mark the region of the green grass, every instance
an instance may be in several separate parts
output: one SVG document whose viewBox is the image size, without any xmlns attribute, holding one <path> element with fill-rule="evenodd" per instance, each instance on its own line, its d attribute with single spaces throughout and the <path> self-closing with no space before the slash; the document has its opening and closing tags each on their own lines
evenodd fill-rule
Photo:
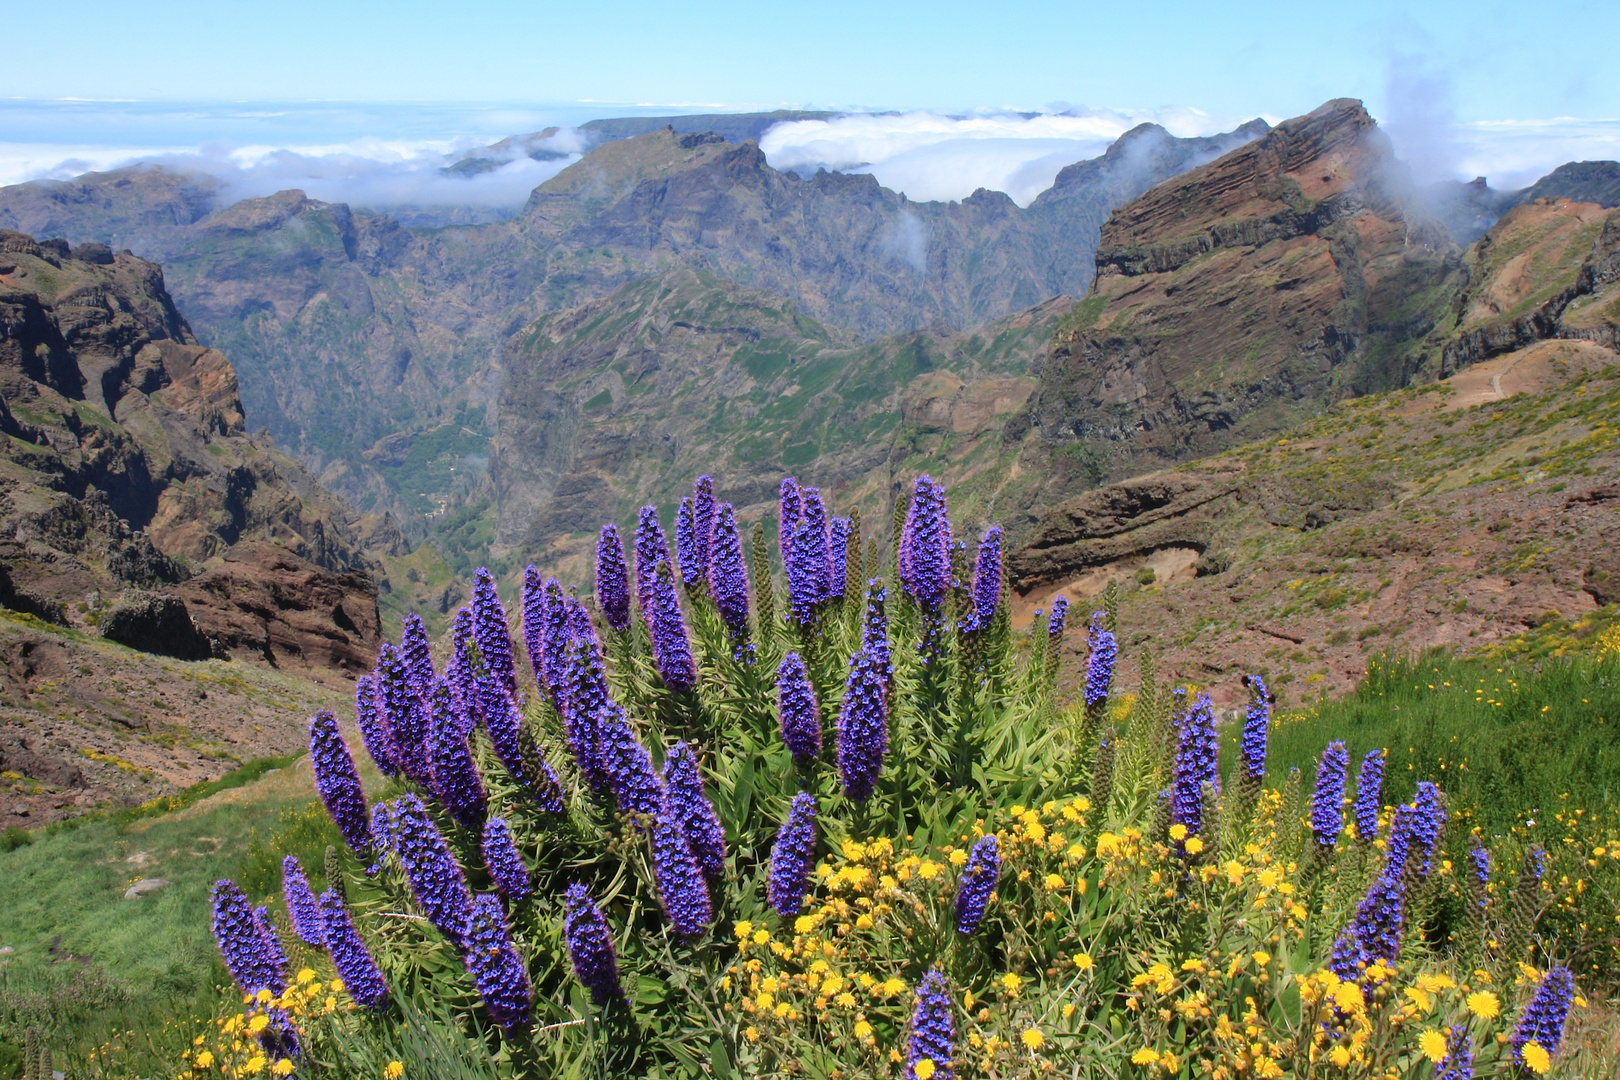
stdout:
<svg viewBox="0 0 1620 1080">
<path fill-rule="evenodd" d="M 249 887 L 256 902 L 278 889 L 281 851 L 299 852 L 314 879 L 320 879 L 321 853 L 336 833 L 313 797 L 307 772 L 290 768 L 294 757 L 253 761 L 223 778 L 124 812 L 77 819 L 33 832 L 29 841 L 0 853 L 0 944 L 16 951 L 0 958 L 0 1077 L 7 1077 L 5 1046 L 18 1044 L 27 1025 L 40 1026 L 57 1057 L 117 1038 L 130 1075 L 148 1075 L 171 1068 L 185 1029 L 168 1023 L 211 1013 L 225 976 L 210 934 L 209 890 L 216 879 L 231 876 Z M 143 876 L 167 879 L 172 885 L 136 900 L 124 900 L 124 889 Z"/>
<path fill-rule="evenodd" d="M 1370 665 L 1368 676 L 1351 696 L 1280 717 L 1271 742 L 1272 776 L 1283 777 L 1289 767 L 1301 767 L 1308 781 L 1323 747 L 1334 738 L 1346 740 L 1355 763 L 1367 751 L 1382 747 L 1390 752 L 1385 803 L 1410 798 L 1418 779 L 1438 778 L 1456 811 L 1468 812 L 1489 833 L 1503 833 L 1516 822 L 1569 804 L 1595 812 L 1620 809 L 1620 661 L 1557 656 L 1534 662 L 1471 658 L 1435 653 L 1413 659 L 1383 659 Z"/>
</svg>

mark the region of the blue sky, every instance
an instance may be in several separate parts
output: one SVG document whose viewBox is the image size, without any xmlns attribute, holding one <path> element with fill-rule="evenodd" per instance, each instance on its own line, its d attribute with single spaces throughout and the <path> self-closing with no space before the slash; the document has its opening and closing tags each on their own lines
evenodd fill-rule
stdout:
<svg viewBox="0 0 1620 1080">
<path fill-rule="evenodd" d="M 300 187 L 317 196 L 377 206 L 458 202 L 511 209 L 555 168 L 524 160 L 470 183 L 442 179 L 445 157 L 513 133 L 627 113 L 809 108 L 905 114 L 775 130 L 762 143 L 773 164 L 866 169 L 914 198 L 960 198 L 985 185 L 1027 203 L 1065 163 L 1093 156 L 1133 123 L 1154 119 L 1180 135 L 1214 133 L 1256 116 L 1280 121 L 1340 95 L 1364 99 L 1421 180 L 1488 175 L 1497 186 L 1521 186 L 1568 159 L 1620 158 L 1620 78 L 1596 44 L 1620 40 L 1620 2 L 1364 4 L 1013 3 L 827 1 L 790 7 L 728 2 L 685 6 L 629 0 L 584 3 L 283 0 L 275 4 L 188 0 L 11 4 L 6 13 L 7 88 L 0 92 L 0 184 L 127 163 L 184 159 L 223 177 L 237 195 Z"/>
<path fill-rule="evenodd" d="M 9 94 L 160 99 L 298 99 L 659 103 L 729 107 L 789 104 L 902 108 L 1036 107 L 1055 102 L 1114 107 L 1192 106 L 1224 115 L 1295 115 L 1333 96 L 1360 96 L 1380 108 L 1392 64 L 1424 70 L 1450 91 L 1460 119 L 1620 116 L 1620 79 L 1594 43 L 1617 40 L 1620 3 L 1365 2 L 1351 5 L 1286 3 L 1014 3 L 826 1 L 792 5 L 595 0 L 591 3 L 284 0 L 275 4 L 185 0 L 10 4 L 7 14 Z"/>
</svg>

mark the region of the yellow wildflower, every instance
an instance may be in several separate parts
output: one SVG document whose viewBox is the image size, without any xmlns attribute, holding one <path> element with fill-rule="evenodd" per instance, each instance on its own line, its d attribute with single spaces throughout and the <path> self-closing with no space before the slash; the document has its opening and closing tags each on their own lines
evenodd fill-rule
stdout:
<svg viewBox="0 0 1620 1080">
<path fill-rule="evenodd" d="M 250 1057 L 241 1067 L 241 1073 L 248 1075 L 255 1075 L 263 1071 L 268 1063 L 266 1057 L 261 1053 Z"/>
<path fill-rule="evenodd" d="M 283 1077 L 290 1075 L 294 1070 L 294 1064 L 290 1059 L 282 1058 L 275 1062 L 270 1071 L 276 1076 Z"/>
<path fill-rule="evenodd" d="M 1252 958 L 1257 965 L 1263 967 L 1270 963 L 1271 957 L 1270 953 L 1263 951 L 1257 951 L 1252 954 Z"/>
<path fill-rule="evenodd" d="M 1185 824 L 1179 822 L 1172 825 L 1169 830 L 1169 838 L 1174 841 L 1182 841 L 1186 839 L 1188 835 L 1188 830 Z"/>
<path fill-rule="evenodd" d="M 1222 868 L 1230 884 L 1235 886 L 1241 884 L 1245 871 L 1243 865 L 1236 860 L 1229 860 Z"/>
<path fill-rule="evenodd" d="M 1550 1056 L 1547 1050 L 1534 1040 L 1530 1040 L 1522 1046 L 1521 1054 L 1524 1064 L 1538 1075 L 1546 1074 L 1550 1067 Z"/>
<path fill-rule="evenodd" d="M 747 1040 L 751 1042 L 758 1042 L 760 1035 L 758 1029 L 753 1026 L 749 1026 L 744 1033 Z"/>
<path fill-rule="evenodd" d="M 1026 834 L 1029 839 L 1037 843 L 1044 841 L 1046 834 L 1045 828 L 1037 821 L 1035 822 L 1030 822 L 1026 824 Z"/>
<path fill-rule="evenodd" d="M 1424 1056 L 1431 1062 L 1438 1063 L 1447 1055 L 1447 1038 L 1439 1032 L 1434 1030 L 1425 1030 L 1419 1038 L 1419 1048 Z"/>
<path fill-rule="evenodd" d="M 1089 971 L 1095 966 L 1093 958 L 1086 952 L 1076 953 L 1072 960 L 1074 964 L 1080 971 Z"/>
<path fill-rule="evenodd" d="M 1003 987 L 1008 993 L 1018 993 L 1024 981 L 1016 973 L 1008 972 L 1000 980 Z"/>
<path fill-rule="evenodd" d="M 1184 846 L 1185 851 L 1189 854 L 1194 855 L 1201 853 L 1204 849 L 1204 841 L 1199 837 L 1195 836 L 1186 840 Z"/>
<path fill-rule="evenodd" d="M 1346 1012 L 1361 1012 L 1365 1006 L 1365 1002 L 1361 988 L 1358 984 L 1350 982 L 1341 982 L 1334 988 L 1333 993 L 1335 1004 L 1342 1010 Z"/>
<path fill-rule="evenodd" d="M 269 1017 L 264 1014 L 257 1014 L 247 1023 L 247 1031 L 251 1034 L 257 1034 L 265 1030 L 269 1024 Z"/>
<path fill-rule="evenodd" d="M 749 939 L 753 932 L 753 924 L 749 921 L 743 920 L 737 922 L 734 928 L 736 936 L 739 942 L 745 942 Z"/>
<path fill-rule="evenodd" d="M 1426 1011 L 1431 1007 L 1432 1001 L 1429 994 L 1415 986 L 1405 988 L 1404 995 L 1421 1011 Z"/>
<path fill-rule="evenodd" d="M 764 945 L 770 942 L 771 936 L 768 930 L 764 929 L 759 929 L 754 932 L 752 936 L 752 941 L 758 945 Z"/>
<path fill-rule="evenodd" d="M 843 1008 L 852 1008 L 856 1005 L 856 1000 L 850 992 L 846 991 L 839 994 L 835 1000 L 837 1005 Z"/>
<path fill-rule="evenodd" d="M 862 844 L 854 840 L 846 839 L 843 844 L 843 853 L 846 859 L 853 861 L 858 861 L 864 858 L 866 854 L 866 849 Z"/>
<path fill-rule="evenodd" d="M 1466 1003 L 1469 1010 L 1474 1016 L 1486 1019 L 1494 1019 L 1500 1014 L 1500 1004 L 1497 995 L 1488 991 L 1479 991 L 1467 995 Z"/>
<path fill-rule="evenodd" d="M 1141 1066 L 1151 1065 L 1157 1063 L 1159 1059 L 1158 1051 L 1148 1048 L 1142 1048 L 1134 1052 L 1131 1058 L 1132 1063 Z"/>
<path fill-rule="evenodd" d="M 305 966 L 297 972 L 296 981 L 299 985 L 305 985 L 316 980 L 318 976 L 314 970 Z"/>
<path fill-rule="evenodd" d="M 204 1050 L 197 1053 L 194 1063 L 197 1068 L 206 1069 L 212 1067 L 214 1060 L 213 1054 L 209 1050 Z"/>
<path fill-rule="evenodd" d="M 874 926 L 874 921 L 871 914 L 863 913 L 856 918 L 855 925 L 857 929 L 870 929 Z"/>
<path fill-rule="evenodd" d="M 1118 852 L 1120 837 L 1108 832 L 1103 832 L 1097 839 L 1095 849 L 1096 857 L 1103 858 Z"/>
<path fill-rule="evenodd" d="M 761 1010 L 768 1010 L 773 1006 L 775 999 L 773 994 L 767 991 L 761 991 L 757 996 L 755 1000 L 756 1007 Z"/>
<path fill-rule="evenodd" d="M 1351 1061 L 1351 1053 L 1347 1047 L 1341 1045 L 1333 1048 L 1328 1055 L 1328 1059 L 1335 1067 L 1342 1068 L 1346 1067 Z"/>
<path fill-rule="evenodd" d="M 936 1075 L 936 1063 L 930 1058 L 919 1058 L 913 1067 L 912 1071 L 917 1080 L 929 1080 Z"/>
<path fill-rule="evenodd" d="M 918 874 L 924 881 L 931 880 L 939 875 L 942 869 L 940 865 L 930 860 L 924 860 L 918 868 Z"/>
<path fill-rule="evenodd" d="M 1268 889 L 1275 888 L 1280 879 L 1280 873 L 1275 869 L 1269 867 L 1258 872 L 1257 879 L 1262 887 Z"/>
<path fill-rule="evenodd" d="M 863 1019 L 856 1022 L 854 1026 L 854 1033 L 857 1039 L 864 1040 L 872 1037 L 873 1031 L 872 1025 Z"/>
<path fill-rule="evenodd" d="M 1043 1045 L 1045 1041 L 1043 1033 L 1034 1027 L 1026 1030 L 1021 1034 L 1020 1039 L 1025 1048 L 1031 1051 L 1038 1051 Z"/>
<path fill-rule="evenodd" d="M 1044 881 L 1045 888 L 1049 891 L 1055 891 L 1061 889 L 1065 886 L 1065 880 L 1061 875 L 1054 873 L 1049 873 L 1046 877 Z"/>
<path fill-rule="evenodd" d="M 383 1071 L 384 1080 L 400 1080 L 404 1073 L 404 1066 L 399 1060 L 392 1060 L 385 1067 Z"/>
<path fill-rule="evenodd" d="M 905 982 L 897 977 L 892 977 L 880 985 L 879 989 L 884 996 L 893 997 L 902 993 L 905 989 Z"/>
<path fill-rule="evenodd" d="M 1073 1002 L 1063 1004 L 1061 1012 L 1062 1017 L 1066 1020 L 1071 1018 L 1076 1011 L 1077 1007 Z"/>
<path fill-rule="evenodd" d="M 968 861 L 968 853 L 964 850 L 957 849 L 951 851 L 948 856 L 950 863 L 956 867 L 961 867 Z"/>
</svg>

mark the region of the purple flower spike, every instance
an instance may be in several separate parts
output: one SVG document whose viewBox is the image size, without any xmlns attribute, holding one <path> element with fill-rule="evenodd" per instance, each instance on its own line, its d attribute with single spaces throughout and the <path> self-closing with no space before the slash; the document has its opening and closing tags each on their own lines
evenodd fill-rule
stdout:
<svg viewBox="0 0 1620 1080">
<path fill-rule="evenodd" d="M 1179 719 L 1177 730 L 1177 749 L 1172 771 L 1171 798 L 1171 822 L 1185 827 L 1188 837 L 1198 834 L 1204 825 L 1203 787 L 1217 782 L 1219 744 L 1212 701 L 1202 692 Z M 1185 838 L 1177 843 L 1178 849 L 1184 844 Z"/>
<path fill-rule="evenodd" d="M 453 616 L 450 632 L 451 642 L 451 654 L 443 677 L 454 693 L 459 693 L 460 689 L 470 685 L 477 676 L 473 662 L 473 654 L 476 647 L 473 615 L 470 608 L 463 606 Z M 424 747 L 426 729 L 424 720 Z"/>
<path fill-rule="evenodd" d="M 729 502 L 719 506 L 711 551 L 710 588 L 720 615 L 736 643 L 747 638 L 749 627 L 749 596 L 743 549 L 733 507 Z"/>
<path fill-rule="evenodd" d="M 319 902 L 326 947 L 345 989 L 358 1006 L 376 1012 L 386 1005 L 389 992 L 382 972 L 360 938 L 342 898 L 332 890 L 322 893 Z"/>
<path fill-rule="evenodd" d="M 803 516 L 803 505 L 800 491 L 794 479 L 790 477 L 781 480 L 779 494 L 779 544 L 784 567 L 788 564 L 791 548 L 791 539 L 795 530 Z"/>
<path fill-rule="evenodd" d="M 797 761 L 807 764 L 819 758 L 822 747 L 822 727 L 819 707 L 806 665 L 798 653 L 790 653 L 785 655 L 778 669 L 776 682 L 781 731 L 784 743 Z"/>
<path fill-rule="evenodd" d="M 1368 752 L 1364 757 L 1358 773 L 1354 806 L 1354 817 L 1358 839 L 1369 844 L 1377 838 L 1386 760 L 1386 751 L 1379 749 Z"/>
<path fill-rule="evenodd" d="M 294 932 L 306 945 L 318 948 L 323 947 L 325 943 L 320 910 L 298 858 L 293 855 L 286 855 L 282 863 L 283 895 Z"/>
<path fill-rule="evenodd" d="M 1575 990 L 1573 975 L 1568 967 L 1560 965 L 1551 968 L 1542 979 L 1510 1038 L 1516 1063 L 1524 1068 L 1523 1047 L 1532 1039 L 1550 1056 L 1556 1053 L 1560 1046 Z"/>
<path fill-rule="evenodd" d="M 694 589 L 704 580 L 705 568 L 699 550 L 693 519 L 693 513 L 690 498 L 682 498 L 676 514 L 675 531 L 676 553 L 682 585 L 689 589 Z"/>
<path fill-rule="evenodd" d="M 1343 804 L 1349 757 L 1344 741 L 1333 741 L 1326 747 L 1320 758 L 1312 798 L 1311 827 L 1317 846 L 1330 852 L 1335 848 L 1338 836 L 1343 828 Z"/>
<path fill-rule="evenodd" d="M 810 624 L 818 606 L 824 598 L 825 547 L 816 545 L 810 523 L 806 521 L 799 524 L 793 532 L 784 566 L 788 587 L 790 605 L 795 619 L 801 626 Z"/>
<path fill-rule="evenodd" d="M 1097 708 L 1106 703 L 1117 658 L 1117 641 L 1114 634 L 1104 628 L 1104 612 L 1095 612 L 1088 630 L 1088 655 L 1084 695 L 1087 708 Z"/>
<path fill-rule="evenodd" d="M 520 594 L 520 629 L 530 666 L 537 683 L 542 689 L 547 685 L 544 671 L 545 659 L 541 630 L 544 619 L 546 601 L 542 578 L 537 568 L 531 564 L 525 568 Z"/>
<path fill-rule="evenodd" d="M 630 628 L 630 607 L 628 574 L 623 543 L 616 526 L 610 523 L 602 527 L 596 550 L 595 579 L 596 600 L 611 628 L 621 634 Z"/>
<path fill-rule="evenodd" d="M 847 571 L 848 552 L 852 523 L 850 518 L 832 518 L 830 525 L 828 596 L 839 600 L 844 596 Z"/>
<path fill-rule="evenodd" d="M 1454 1025 L 1446 1030 L 1446 1053 L 1434 1066 L 1433 1080 L 1474 1080 L 1473 1053 L 1467 1025 Z"/>
<path fill-rule="evenodd" d="M 905 1059 L 904 1080 L 920 1080 L 916 1069 L 920 1061 L 927 1060 L 933 1065 L 932 1080 L 953 1080 L 955 1074 L 953 1064 L 955 1040 L 955 1024 L 949 984 L 941 971 L 935 967 L 926 973 L 917 985 Z"/>
<path fill-rule="evenodd" d="M 531 890 L 529 873 L 517 848 L 508 823 L 500 817 L 491 817 L 485 822 L 482 839 L 482 850 L 486 867 L 497 890 L 510 901 L 516 903 L 527 898 Z"/>
<path fill-rule="evenodd" d="M 640 509 L 634 538 L 637 600 L 644 621 L 650 622 L 651 596 L 655 580 L 655 570 L 657 563 L 669 561 L 669 552 L 666 538 L 660 522 L 657 507 L 648 504 Z"/>
<path fill-rule="evenodd" d="M 564 938 L 576 976 L 590 994 L 595 1005 L 602 1007 L 615 1000 L 622 999 L 623 993 L 611 935 L 605 919 L 583 885 L 574 884 L 567 887 L 563 931 Z"/>
<path fill-rule="evenodd" d="M 1002 567 L 1002 531 L 999 526 L 988 529 L 978 549 L 971 591 L 973 609 L 963 628 L 969 631 L 986 631 L 994 619 L 1000 602 Z"/>
<path fill-rule="evenodd" d="M 462 942 L 472 901 L 462 872 L 421 801 L 412 793 L 395 800 L 393 814 L 396 848 L 415 900 L 428 920 L 458 947 Z"/>
<path fill-rule="evenodd" d="M 405 668 L 407 683 L 417 695 L 425 697 L 435 675 L 427 631 L 421 618 L 415 612 L 404 615 L 400 651 Z"/>
<path fill-rule="evenodd" d="M 957 932 L 971 935 L 982 922 L 990 898 L 999 878 L 1000 861 L 997 837 L 992 834 L 981 837 L 974 845 L 960 877 L 955 906 Z"/>
<path fill-rule="evenodd" d="M 787 818 L 779 830 L 771 855 L 768 888 L 768 902 L 783 919 L 795 916 L 801 911 L 805 895 L 808 891 L 813 867 L 816 839 L 815 829 L 817 806 L 813 795 L 802 792 L 792 798 Z"/>
<path fill-rule="evenodd" d="M 1492 871 L 1492 857 L 1490 851 L 1475 838 L 1469 851 L 1470 869 L 1477 885 L 1478 906 L 1482 909 L 1486 906 Z"/>
<path fill-rule="evenodd" d="M 862 648 L 871 649 L 886 670 L 891 666 L 891 653 L 887 636 L 886 589 L 880 586 L 877 579 L 870 579 L 867 586 L 865 619 L 863 631 Z"/>
<path fill-rule="evenodd" d="M 702 475 L 695 481 L 692 502 L 693 539 L 695 552 L 701 565 L 700 580 L 707 581 L 712 567 L 712 545 L 718 510 L 714 482 L 709 475 Z"/>
<path fill-rule="evenodd" d="M 375 676 L 368 674 L 357 678 L 355 696 L 357 725 L 368 753 L 380 771 L 391 778 L 399 774 L 397 759 L 399 755 L 386 715 L 379 702 Z"/>
<path fill-rule="evenodd" d="M 263 943 L 264 953 L 277 977 L 284 983 L 289 965 L 287 956 L 281 939 L 271 919 L 268 908 L 262 906 L 254 909 L 254 923 Z"/>
<path fill-rule="evenodd" d="M 359 776 L 347 746 L 339 732 L 336 719 L 329 710 L 320 710 L 310 721 L 310 757 L 317 789 L 323 802 L 349 847 L 358 854 L 366 853 L 372 844 L 368 812 Z"/>
<path fill-rule="evenodd" d="M 1048 639 L 1054 646 L 1061 640 L 1066 628 L 1066 620 L 1069 604 L 1067 598 L 1060 595 L 1053 598 L 1050 617 L 1048 621 Z"/>
<path fill-rule="evenodd" d="M 279 995 L 285 988 L 285 982 L 268 951 L 253 910 L 241 889 L 233 881 L 222 879 L 215 883 L 212 895 L 213 918 L 212 925 L 213 933 L 232 978 L 244 993 L 251 995 L 263 988 Z"/>
<path fill-rule="evenodd" d="M 428 718 L 425 704 L 410 688 L 403 659 L 396 647 L 385 643 L 380 649 L 375 678 L 384 722 L 391 735 L 395 766 L 409 779 L 420 786 L 427 787 L 432 783 L 426 753 Z"/>
<path fill-rule="evenodd" d="M 512 943 L 509 927 L 499 899 L 494 894 L 480 894 L 471 903 L 466 933 L 465 967 L 472 977 L 491 1019 L 509 1033 L 529 1025 L 531 1016 L 532 992 L 525 964 Z"/>
<path fill-rule="evenodd" d="M 804 511 L 802 548 L 799 534 L 795 538 L 795 553 L 802 559 L 809 576 L 809 585 L 813 603 L 820 604 L 830 597 L 830 529 L 829 518 L 818 488 L 808 487 L 801 489 Z"/>
<path fill-rule="evenodd" d="M 654 819 L 650 838 L 654 876 L 661 903 L 676 934 L 684 938 L 692 938 L 703 934 L 713 920 L 712 903 L 702 870 L 692 852 L 682 824 L 670 803 L 666 802 Z"/>
<path fill-rule="evenodd" d="M 656 816 L 664 804 L 663 785 L 654 769 L 650 756 L 631 730 L 621 709 L 610 702 L 603 713 L 600 731 L 599 755 L 620 812 L 629 815 Z"/>
<path fill-rule="evenodd" d="M 952 583 L 950 556 L 951 546 L 951 531 L 944 488 L 924 474 L 916 481 L 902 536 L 899 573 L 903 589 L 926 608 L 935 609 L 942 603 Z"/>
<path fill-rule="evenodd" d="M 486 795 L 481 777 L 472 759 L 467 740 L 469 726 L 455 708 L 449 688 L 442 679 L 437 679 L 431 692 L 431 710 L 430 755 L 433 763 L 434 791 L 459 825 L 470 828 L 481 826 L 486 810 Z"/>
<path fill-rule="evenodd" d="M 569 649 L 563 670 L 558 704 L 566 735 L 576 763 L 589 787 L 600 795 L 611 789 L 611 772 L 605 754 L 602 731 L 603 717 L 617 708 L 611 701 L 600 654 L 588 640 L 576 640 Z"/>
<path fill-rule="evenodd" d="M 521 733 L 524 721 L 523 715 L 513 697 L 492 680 L 477 680 L 474 691 L 478 714 L 490 736 L 491 743 L 504 768 L 512 778 L 525 785 L 531 785 L 538 779 L 526 775 L 522 758 Z"/>
<path fill-rule="evenodd" d="M 1374 881 L 1351 922 L 1341 933 L 1332 947 L 1328 967 L 1343 981 L 1358 981 L 1366 968 L 1379 961 L 1393 966 L 1399 955 L 1405 922 L 1405 890 L 1403 876 L 1403 860 L 1396 862 L 1393 849 L 1390 859 Z"/>
<path fill-rule="evenodd" d="M 858 801 L 865 801 L 873 792 L 888 749 L 888 680 L 891 674 L 872 649 L 863 649 L 851 658 L 838 727 L 836 756 L 845 794 Z"/>
<path fill-rule="evenodd" d="M 698 680 L 687 631 L 671 571 L 666 561 L 656 568 L 654 581 L 649 596 L 649 630 L 655 665 L 666 686 L 677 693 L 691 690 Z"/>
<path fill-rule="evenodd" d="M 1240 758 L 1243 777 L 1254 784 L 1264 779 L 1268 749 L 1268 737 L 1273 699 L 1260 675 L 1246 675 L 1244 681 L 1250 693 L 1251 701 L 1243 726 Z"/>
<path fill-rule="evenodd" d="M 473 634 L 487 673 L 511 693 L 516 693 L 517 687 L 510 632 L 505 612 L 500 601 L 493 577 L 487 568 L 481 568 L 474 573 L 471 606 L 473 621 Z"/>
<path fill-rule="evenodd" d="M 696 758 L 685 742 L 676 743 L 665 762 L 663 772 L 665 796 L 671 811 L 684 830 L 692 853 L 706 877 L 713 882 L 721 879 L 725 869 L 726 845 L 723 827 L 704 789 Z"/>
</svg>

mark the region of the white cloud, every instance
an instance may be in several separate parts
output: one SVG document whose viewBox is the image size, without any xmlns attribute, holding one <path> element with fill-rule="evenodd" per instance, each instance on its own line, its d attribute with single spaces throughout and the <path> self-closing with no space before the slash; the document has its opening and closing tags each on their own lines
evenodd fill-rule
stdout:
<svg viewBox="0 0 1620 1080">
<path fill-rule="evenodd" d="M 39 179 L 68 179 L 88 171 L 102 171 L 136 163 L 157 164 L 216 177 L 222 182 L 221 203 L 297 187 L 313 198 L 379 210 L 392 207 L 465 208 L 511 212 L 522 206 L 532 190 L 580 157 L 581 141 L 572 129 L 564 129 L 547 146 L 567 156 L 538 162 L 526 155 L 533 142 L 510 146 L 502 153 L 480 152 L 496 167 L 469 175 L 446 174 L 442 170 L 472 148 L 463 141 L 438 139 L 400 140 L 365 137 L 348 142 L 281 147 L 265 144 L 236 147 L 221 142 L 197 147 L 142 147 L 39 143 L 0 143 L 0 185 Z"/>
<path fill-rule="evenodd" d="M 1178 136 L 1207 135 L 1236 126 L 1236 122 L 1222 122 L 1193 109 L 1096 110 L 1043 113 L 990 113 L 957 117 L 929 112 L 848 115 L 823 121 L 798 121 L 776 125 L 761 139 L 761 147 L 773 167 L 803 171 L 818 167 L 873 174 L 881 183 L 918 201 L 961 200 L 980 187 L 1005 192 L 1020 205 L 1028 205 L 1066 165 L 1097 156 L 1119 135 L 1142 122 L 1156 121 Z"/>
<path fill-rule="evenodd" d="M 1461 124 L 1452 135 L 1460 147 L 1457 175 L 1460 180 L 1482 175 L 1488 177 L 1492 187 L 1503 190 L 1526 187 L 1562 163 L 1585 160 L 1620 160 L 1620 119 L 1584 119 L 1566 117 L 1545 119 L 1482 121 Z"/>
</svg>

